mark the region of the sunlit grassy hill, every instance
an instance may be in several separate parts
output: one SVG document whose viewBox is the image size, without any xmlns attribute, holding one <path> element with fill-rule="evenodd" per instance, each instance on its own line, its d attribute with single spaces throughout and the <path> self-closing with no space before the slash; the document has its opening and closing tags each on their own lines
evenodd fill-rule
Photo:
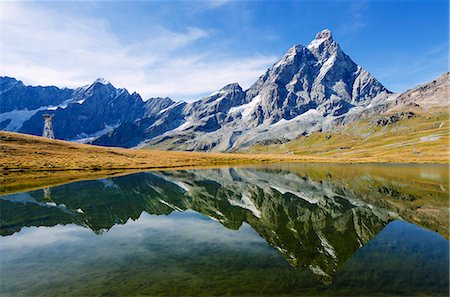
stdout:
<svg viewBox="0 0 450 297">
<path fill-rule="evenodd" d="M 349 125 L 338 127 L 329 132 L 316 132 L 307 136 L 303 136 L 283 144 L 269 145 L 257 145 L 249 149 L 247 153 L 266 153 L 289 154 L 297 156 L 319 156 L 337 161 L 343 159 L 360 159 L 369 162 L 424 162 L 449 163 L 449 115 L 444 107 L 443 111 L 428 113 L 417 111 L 385 114 L 372 119 L 358 121 Z"/>
<path fill-rule="evenodd" d="M 330 162 L 361 163 L 372 162 L 449 163 L 449 115 L 443 111 L 430 114 L 416 113 L 414 117 L 402 119 L 394 123 L 379 125 L 375 120 L 365 120 L 341 127 L 330 132 L 317 132 L 280 145 L 256 146 L 240 154 L 207 153 L 146 150 L 134 150 L 119 148 L 102 147 L 50 139 L 22 134 L 0 131 L 0 193 L 60 183 L 74 180 L 99 177 L 115 174 L 121 174 L 125 171 L 194 167 L 208 167 L 225 165 L 254 164 L 272 162 Z"/>
<path fill-rule="evenodd" d="M 115 174 L 121 174 L 125 172 L 158 169 L 197 167 L 206 167 L 265 163 L 270 162 L 307 161 L 324 162 L 328 160 L 315 157 L 308 158 L 299 156 L 295 157 L 287 155 L 261 155 L 185 152 L 146 150 L 137 150 L 96 146 L 46 138 L 17 133 L 0 131 L 0 194 L 13 191 L 28 189 L 45 185 L 53 185 L 74 180 L 94 178 Z"/>
</svg>

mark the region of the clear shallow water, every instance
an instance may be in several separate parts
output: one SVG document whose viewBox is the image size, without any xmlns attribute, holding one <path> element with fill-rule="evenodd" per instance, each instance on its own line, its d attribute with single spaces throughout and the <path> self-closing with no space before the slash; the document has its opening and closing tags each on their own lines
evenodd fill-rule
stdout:
<svg viewBox="0 0 450 297">
<path fill-rule="evenodd" d="M 442 166 L 294 165 L 278 165 L 267 168 L 197 170 L 142 173 L 108 179 L 79 182 L 46 189 L 0 197 L 1 214 L 0 263 L 0 295 L 5 296 L 85 296 L 175 295 L 268 295 L 407 295 L 447 296 L 449 287 L 448 273 L 449 243 L 443 230 L 448 230 L 448 173 Z"/>
</svg>

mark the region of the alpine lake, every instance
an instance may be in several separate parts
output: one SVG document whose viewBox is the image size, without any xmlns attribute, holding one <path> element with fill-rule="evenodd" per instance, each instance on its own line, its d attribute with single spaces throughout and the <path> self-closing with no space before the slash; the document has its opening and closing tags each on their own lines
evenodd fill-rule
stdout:
<svg viewBox="0 0 450 297">
<path fill-rule="evenodd" d="M 302 296 L 449 296 L 449 167 L 440 165 L 332 164 L 277 164 L 249 167 L 142 172 L 119 177 L 77 182 L 26 192 L 0 196 L 1 218 L 0 235 L 0 296 Z"/>
</svg>

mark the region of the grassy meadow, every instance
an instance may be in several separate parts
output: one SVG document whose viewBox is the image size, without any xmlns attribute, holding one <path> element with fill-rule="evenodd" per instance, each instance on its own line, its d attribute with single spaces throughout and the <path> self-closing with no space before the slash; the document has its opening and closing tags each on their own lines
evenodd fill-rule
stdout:
<svg viewBox="0 0 450 297">
<path fill-rule="evenodd" d="M 384 126 L 378 126 L 367 120 L 363 120 L 339 128 L 332 132 L 317 132 L 307 136 L 303 136 L 283 144 L 265 146 L 259 145 L 238 153 L 213 153 L 168 151 L 144 149 L 139 150 L 131 149 L 103 147 L 51 139 L 16 133 L 0 131 L 0 194 L 52 185 L 83 179 L 89 179 L 128 173 L 136 171 L 201 167 L 233 166 L 268 163 L 289 163 L 293 162 L 318 163 L 449 163 L 449 114 L 445 112 L 421 114 Z"/>
<path fill-rule="evenodd" d="M 293 158 L 289 155 L 245 154 L 207 153 L 146 150 L 136 150 L 120 148 L 110 148 L 49 139 L 36 136 L 0 131 L 0 194 L 16 191 L 28 190 L 38 187 L 54 185 L 70 181 L 96 178 L 146 170 L 191 168 L 196 167 L 234 166 L 240 165 L 293 161 L 304 162 L 326 162 L 319 157 L 300 156 Z"/>
<path fill-rule="evenodd" d="M 414 117 L 401 120 L 395 123 L 384 126 L 379 126 L 368 120 L 362 120 L 339 128 L 332 132 L 315 132 L 310 135 L 301 137 L 283 144 L 266 146 L 258 145 L 249 149 L 246 153 L 255 154 L 269 153 L 278 154 L 289 154 L 295 156 L 319 156 L 337 162 L 348 160 L 353 160 L 372 163 L 449 163 L 449 115 L 446 111 L 429 114 L 418 114 Z"/>
</svg>

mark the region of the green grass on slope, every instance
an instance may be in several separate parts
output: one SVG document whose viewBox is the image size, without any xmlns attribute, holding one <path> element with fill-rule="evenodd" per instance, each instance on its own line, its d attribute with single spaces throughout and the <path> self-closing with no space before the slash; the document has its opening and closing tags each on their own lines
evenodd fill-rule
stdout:
<svg viewBox="0 0 450 297">
<path fill-rule="evenodd" d="M 389 162 L 431 162 L 448 163 L 449 157 L 449 114 L 442 112 L 430 114 L 418 114 L 414 117 L 383 126 L 379 126 L 372 121 L 364 120 L 341 127 L 334 131 L 326 132 L 315 132 L 310 135 L 300 137 L 284 144 L 267 146 L 257 145 L 245 151 L 251 153 L 282 153 L 298 155 L 318 155 L 337 159 L 346 158 L 368 158 L 372 161 Z"/>
</svg>

